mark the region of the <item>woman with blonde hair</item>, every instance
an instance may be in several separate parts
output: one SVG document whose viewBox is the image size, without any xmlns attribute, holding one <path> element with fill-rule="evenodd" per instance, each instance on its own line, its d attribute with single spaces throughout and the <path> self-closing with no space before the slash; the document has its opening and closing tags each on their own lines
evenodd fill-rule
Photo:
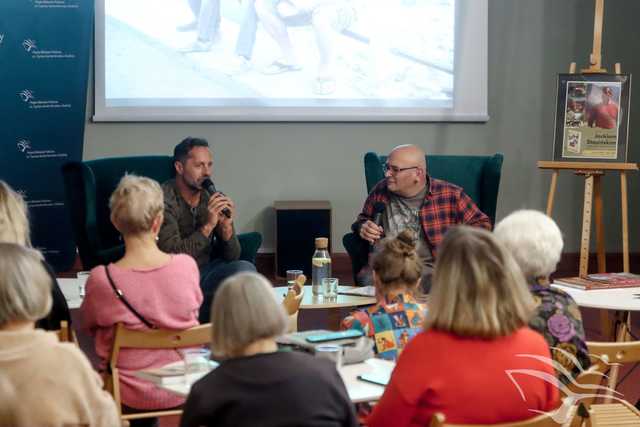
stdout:
<svg viewBox="0 0 640 427">
<path fill-rule="evenodd" d="M 195 261 L 189 255 L 164 253 L 157 247 L 156 239 L 163 221 L 163 194 L 159 184 L 151 179 L 127 174 L 121 180 L 110 199 L 111 219 L 114 226 L 122 235 L 125 246 L 125 255 L 117 262 L 93 269 L 86 285 L 86 295 L 81 308 L 83 324 L 95 338 L 96 352 L 104 369 L 109 357 L 116 325 L 121 322 L 127 329 L 144 330 L 159 328 L 177 330 L 187 329 L 198 324 L 198 311 L 202 301 L 202 295 L 199 285 L 199 273 Z M 137 378 L 133 373 L 138 370 L 162 366 L 181 359 L 175 350 L 122 349 L 119 356 L 120 386 L 123 410 L 128 411 L 170 408 L 181 405 L 185 399 L 160 389 L 150 382 Z M 137 425 L 153 421 L 137 420 L 131 425 Z"/>
<path fill-rule="evenodd" d="M 456 424 L 492 424 L 515 421 L 530 418 L 537 411 L 550 411 L 558 406 L 559 395 L 553 369 L 548 363 L 551 356 L 544 338 L 526 326 L 534 310 L 534 304 L 518 266 L 510 255 L 488 231 L 460 225 L 448 231 L 441 245 L 435 269 L 425 328 L 407 345 L 398 362 L 382 398 L 366 424 L 371 427 L 392 425 L 397 426 L 428 425 L 435 412 L 444 413 L 448 422 Z"/>
<path fill-rule="evenodd" d="M 267 279 L 257 273 L 239 273 L 225 280 L 217 291 L 211 311 L 212 337 L 211 347 L 213 354 L 223 361 L 220 365 L 193 385 L 185 405 L 181 427 L 196 427 L 207 426 L 228 427 L 259 425 L 263 427 L 292 425 L 323 427 L 358 426 L 353 408 L 344 385 L 334 363 L 326 359 L 319 359 L 300 352 L 278 352 L 275 338 L 286 331 L 287 319 L 281 304 L 277 302 L 272 286 Z"/>
<path fill-rule="evenodd" d="M 415 234 L 410 230 L 404 230 L 394 238 L 383 239 L 372 258 L 373 280 L 376 292 L 377 303 L 373 306 L 353 312 L 343 320 L 341 327 L 345 329 L 358 329 L 375 341 L 375 351 L 380 358 L 395 360 L 412 337 L 420 331 L 423 323 L 426 306 L 418 301 L 420 297 L 420 281 L 424 265 L 417 253 Z"/>
<path fill-rule="evenodd" d="M 507 216 L 496 225 L 494 233 L 497 238 L 509 251 L 522 270 L 536 305 L 535 314 L 529 322 L 529 326 L 543 335 L 550 347 L 554 359 L 557 363 L 557 369 L 560 380 L 566 383 L 591 365 L 588 349 L 585 340 L 585 333 L 579 309 L 572 297 L 559 289 L 551 288 L 549 277 L 559 262 L 563 245 L 562 235 L 554 220 L 541 212 L 533 210 L 519 210 Z"/>
<path fill-rule="evenodd" d="M 70 343 L 59 343 L 55 334 L 35 328 L 35 322 L 49 312 L 52 303 L 49 275 L 43 265 L 40 253 L 15 243 L 0 243 L 0 402 L 0 423 L 16 427 L 78 425 L 111 427 L 120 425 L 118 414 L 113 400 L 109 394 L 102 390 L 102 381 L 78 347 Z"/>
<path fill-rule="evenodd" d="M 15 243 L 27 247 L 31 247 L 29 228 L 28 211 L 27 206 L 22 197 L 16 192 L 4 181 L 0 179 L 0 242 Z M 58 285 L 55 274 L 50 266 L 42 258 L 42 263 L 49 277 L 52 300 L 51 310 L 36 322 L 36 327 L 48 330 L 56 330 L 60 329 L 60 321 L 66 321 L 70 323 L 70 315 L 68 306 L 65 297 Z"/>
</svg>

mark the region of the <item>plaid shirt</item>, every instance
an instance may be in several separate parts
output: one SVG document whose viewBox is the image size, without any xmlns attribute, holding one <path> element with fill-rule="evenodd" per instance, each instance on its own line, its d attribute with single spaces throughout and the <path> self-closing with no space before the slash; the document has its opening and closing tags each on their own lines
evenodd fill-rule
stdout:
<svg viewBox="0 0 640 427">
<path fill-rule="evenodd" d="M 430 177 L 427 183 L 428 189 L 422 206 L 419 213 L 420 220 L 431 252 L 435 259 L 438 246 L 449 228 L 455 225 L 462 224 L 480 227 L 491 230 L 491 221 L 476 205 L 470 197 L 465 194 L 462 188 L 448 182 Z M 379 202 L 389 204 L 390 193 L 387 188 L 386 179 L 377 183 L 368 196 L 362 210 L 352 228 L 357 233 L 361 225 L 368 220 L 373 220 L 374 205 Z"/>
</svg>

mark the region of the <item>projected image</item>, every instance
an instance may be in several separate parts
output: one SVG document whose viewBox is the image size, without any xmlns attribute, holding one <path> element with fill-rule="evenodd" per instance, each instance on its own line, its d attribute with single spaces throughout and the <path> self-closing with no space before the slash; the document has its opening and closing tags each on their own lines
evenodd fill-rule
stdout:
<svg viewBox="0 0 640 427">
<path fill-rule="evenodd" d="M 306 107 L 334 105 L 344 106 L 423 107 L 451 108 L 453 98 L 455 0 L 105 0 L 105 99 L 107 107 L 146 107 L 259 106 Z"/>
</svg>

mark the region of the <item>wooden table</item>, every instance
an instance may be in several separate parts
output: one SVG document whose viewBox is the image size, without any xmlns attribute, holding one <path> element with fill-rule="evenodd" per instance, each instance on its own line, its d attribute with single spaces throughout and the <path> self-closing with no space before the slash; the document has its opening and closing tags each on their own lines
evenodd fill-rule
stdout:
<svg viewBox="0 0 640 427">
<path fill-rule="evenodd" d="M 338 370 L 347 389 L 349 397 L 353 403 L 364 402 L 370 402 L 379 400 L 384 391 L 384 387 L 357 379 L 358 375 L 375 372 L 382 372 L 389 373 L 393 371 L 396 363 L 386 360 L 373 358 L 360 363 L 343 366 Z M 192 383 L 181 382 L 181 383 L 166 385 L 158 385 L 158 387 L 173 393 L 179 396 L 186 397 L 189 393 Z"/>
</svg>

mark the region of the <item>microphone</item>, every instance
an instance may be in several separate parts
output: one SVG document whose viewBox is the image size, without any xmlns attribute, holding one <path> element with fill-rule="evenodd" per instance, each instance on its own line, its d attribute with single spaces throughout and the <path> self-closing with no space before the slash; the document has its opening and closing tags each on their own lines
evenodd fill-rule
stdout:
<svg viewBox="0 0 640 427">
<path fill-rule="evenodd" d="M 212 195 L 218 192 L 215 186 L 215 185 L 211 179 L 207 177 L 202 182 L 202 187 L 206 190 Z M 229 209 L 225 207 L 222 212 L 227 218 L 231 218 L 231 213 Z"/>
<path fill-rule="evenodd" d="M 376 202 L 373 207 L 373 221 L 376 225 L 381 226 L 382 216 L 386 208 L 386 205 L 382 202 Z"/>
<path fill-rule="evenodd" d="M 375 202 L 373 208 L 373 221 L 376 225 L 381 226 L 382 222 L 382 216 L 386 208 L 386 205 L 382 202 Z"/>
</svg>

